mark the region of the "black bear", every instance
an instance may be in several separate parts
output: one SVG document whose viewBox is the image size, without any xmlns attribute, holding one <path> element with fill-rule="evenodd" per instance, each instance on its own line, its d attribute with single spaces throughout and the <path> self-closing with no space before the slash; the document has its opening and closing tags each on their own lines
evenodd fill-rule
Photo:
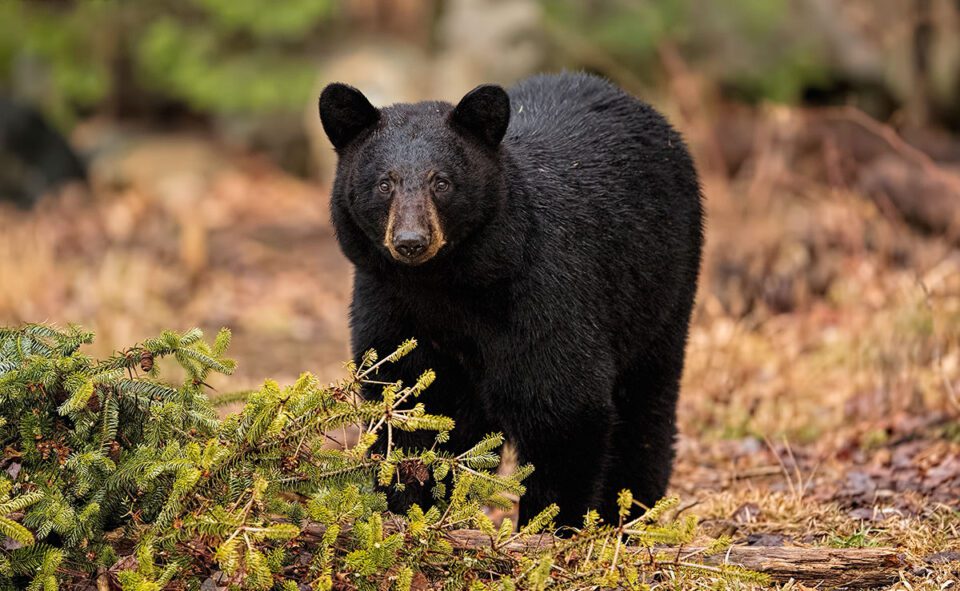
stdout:
<svg viewBox="0 0 960 591">
<path fill-rule="evenodd" d="M 484 84 L 469 92 L 456 106 L 441 101 L 376 108 L 356 89 L 338 82 L 325 87 L 318 102 L 322 124 L 339 157 L 331 201 L 332 221 L 342 250 L 355 266 L 351 319 L 353 352 L 358 356 L 367 350 L 391 351 L 403 340 L 414 336 L 420 344 L 390 376 L 410 383 L 424 368 L 436 369 L 437 380 L 422 396 L 428 410 L 455 418 L 450 447 L 457 452 L 491 432 L 503 432 L 516 448 L 520 461 L 536 466 L 521 503 L 521 520 L 531 517 L 553 501 L 560 505 L 559 525 L 578 525 L 590 507 L 615 520 L 617 491 L 629 488 L 648 507 L 664 494 L 672 468 L 677 398 L 703 242 L 701 193 L 695 167 L 680 135 L 654 109 L 601 78 L 585 74 L 536 75 L 508 89 Z M 390 498 L 393 510 L 424 499 L 425 491 L 411 488 Z M 429 445 L 431 435 L 413 433 L 396 444 L 409 447 Z"/>
</svg>

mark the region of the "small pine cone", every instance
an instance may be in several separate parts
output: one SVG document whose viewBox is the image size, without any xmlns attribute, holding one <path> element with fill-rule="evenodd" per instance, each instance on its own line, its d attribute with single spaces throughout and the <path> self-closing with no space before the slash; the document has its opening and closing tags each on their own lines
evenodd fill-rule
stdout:
<svg viewBox="0 0 960 591">
<path fill-rule="evenodd" d="M 144 350 L 141 354 L 140 359 L 140 366 L 141 370 L 145 372 L 149 372 L 153 369 L 154 365 L 154 355 L 149 351 Z"/>
<path fill-rule="evenodd" d="M 115 440 L 110 443 L 110 449 L 109 453 L 112 459 L 116 462 L 119 458 L 121 449 L 120 443 Z"/>
<path fill-rule="evenodd" d="M 426 482 L 430 475 L 429 470 L 425 464 L 418 459 L 402 460 L 398 465 L 399 479 L 403 484 L 412 484 L 415 482 L 422 485 Z"/>
</svg>

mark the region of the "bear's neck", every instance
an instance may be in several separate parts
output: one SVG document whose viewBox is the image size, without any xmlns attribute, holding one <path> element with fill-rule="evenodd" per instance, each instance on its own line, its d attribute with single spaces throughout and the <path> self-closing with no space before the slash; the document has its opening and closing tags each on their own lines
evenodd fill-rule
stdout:
<svg viewBox="0 0 960 591">
<path fill-rule="evenodd" d="M 535 217 L 531 215 L 530 200 L 530 188 L 519 181 L 522 177 L 505 146 L 501 156 L 500 194 L 501 198 L 499 206 L 490 220 L 470 236 L 452 255 L 456 275 L 463 276 L 466 281 L 471 279 L 480 285 L 489 285 L 507 281 L 519 275 L 524 268 L 528 266 L 530 259 L 538 249 L 540 235 Z"/>
</svg>

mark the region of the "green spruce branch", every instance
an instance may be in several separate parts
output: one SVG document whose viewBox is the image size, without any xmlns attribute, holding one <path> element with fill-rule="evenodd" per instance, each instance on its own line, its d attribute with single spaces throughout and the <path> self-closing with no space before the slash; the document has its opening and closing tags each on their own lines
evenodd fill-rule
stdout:
<svg viewBox="0 0 960 591">
<path fill-rule="evenodd" d="M 208 344 L 200 331 L 167 332 L 104 359 L 93 359 L 81 351 L 94 337 L 79 327 L 25 326 L 0 329 L 0 537 L 0 589 L 68 589 L 84 583 L 126 591 L 201 588 L 205 581 L 239 589 L 294 589 L 305 584 L 314 589 L 411 589 L 416 580 L 452 589 L 534 589 L 606 586 L 641 589 L 659 571 L 715 584 L 756 580 L 756 575 L 732 568 L 704 566 L 678 552 L 672 559 L 654 547 L 689 544 L 696 530 L 693 519 L 668 519 L 673 503 L 666 500 L 633 521 L 602 525 L 593 513 L 575 536 L 535 550 L 516 552 L 517 541 L 551 530 L 559 508 L 552 505 L 515 532 L 510 518 L 497 527 L 486 513 L 489 507 L 511 508 L 533 466 L 521 466 L 511 475 L 496 474 L 503 435 L 492 433 L 461 454 L 452 454 L 443 445 L 455 424 L 449 418 L 431 414 L 417 399 L 435 378 L 429 369 L 413 384 L 374 382 L 377 370 L 402 358 L 417 345 L 411 339 L 383 359 L 371 351 L 349 368 L 343 381 L 324 385 L 308 373 L 287 387 L 270 380 L 246 395 L 243 409 L 220 419 L 207 393 L 211 373 L 231 374 L 235 363 L 225 356 L 231 337 L 224 329 Z M 412 471 L 433 485 L 434 504 L 394 516 L 387 512 L 383 487 L 404 487 L 401 471 Z M 427 449 L 401 449 L 394 444 L 395 431 L 434 431 L 434 443 Z M 185 377 L 177 386 L 160 379 L 169 366 L 179 367 Z M 468 547 L 457 541 L 468 528 L 488 542 Z M 382 395 L 366 401 L 358 396 L 362 386 L 379 385 Z M 633 499 L 625 492 L 619 500 L 624 518 Z M 368 452 L 381 438 L 387 444 L 382 455 Z M 354 433 L 357 443 L 344 449 L 347 431 Z"/>
</svg>

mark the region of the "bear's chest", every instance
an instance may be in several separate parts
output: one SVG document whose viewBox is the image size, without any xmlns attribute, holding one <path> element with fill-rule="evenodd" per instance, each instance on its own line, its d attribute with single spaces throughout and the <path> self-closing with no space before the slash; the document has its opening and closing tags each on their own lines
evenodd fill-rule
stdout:
<svg viewBox="0 0 960 591">
<path fill-rule="evenodd" d="M 479 364 L 491 348 L 498 349 L 507 346 L 513 323 L 513 307 L 509 300 L 501 295 L 482 293 L 438 293 L 425 290 L 415 296 L 406 298 L 405 312 L 415 331 L 416 336 L 434 349 L 452 357 L 465 366 Z"/>
<path fill-rule="evenodd" d="M 497 298 L 487 299 L 475 297 L 452 296 L 444 294 L 429 294 L 416 299 L 412 305 L 407 306 L 412 321 L 419 332 L 423 332 L 434 338 L 445 340 L 474 339 L 483 337 L 488 339 L 509 326 L 510 311 L 508 306 Z"/>
</svg>

